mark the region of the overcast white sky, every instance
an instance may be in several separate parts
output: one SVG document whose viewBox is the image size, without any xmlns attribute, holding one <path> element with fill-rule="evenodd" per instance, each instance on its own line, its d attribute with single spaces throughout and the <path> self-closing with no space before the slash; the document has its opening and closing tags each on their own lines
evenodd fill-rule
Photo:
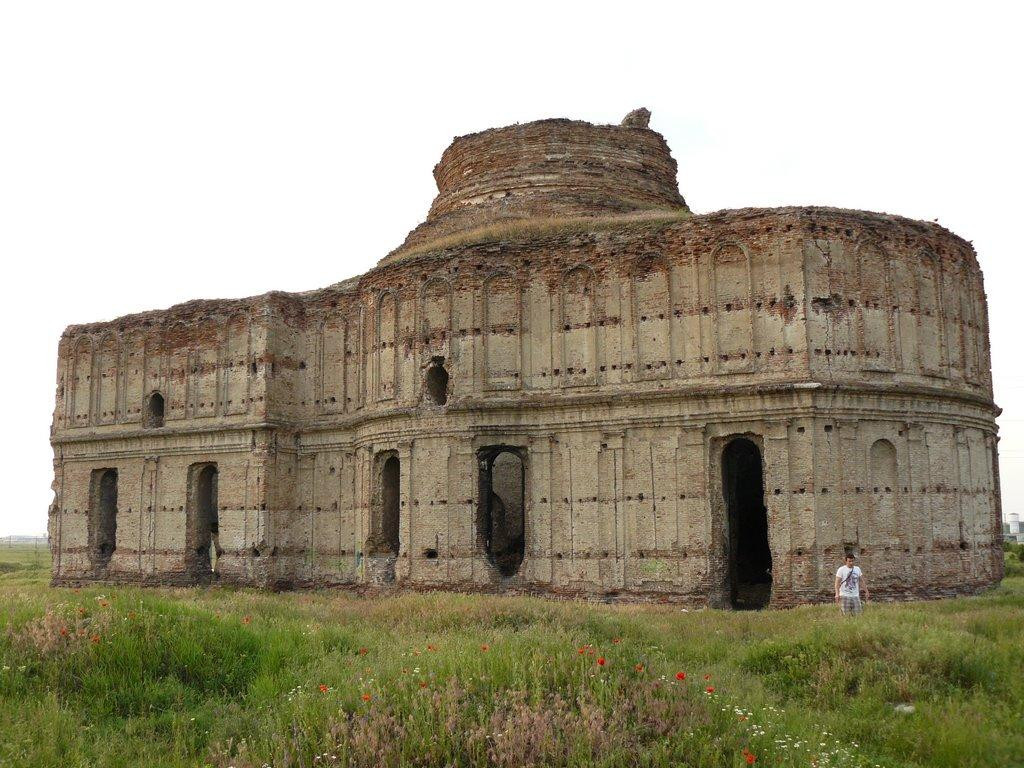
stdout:
<svg viewBox="0 0 1024 768">
<path fill-rule="evenodd" d="M 4 471 L 0 534 L 43 533 L 51 495 L 50 427 L 58 337 L 66 324 L 99 320 L 188 300 L 317 288 L 367 270 L 423 218 L 435 191 L 430 170 L 454 135 L 556 115 L 611 123 L 641 104 L 653 110 L 652 127 L 665 135 L 679 164 L 680 189 L 695 212 L 747 206 L 817 204 L 886 211 L 939 222 L 975 243 L 987 284 L 1000 430 L 1004 512 L 1024 512 L 1024 369 L 1020 239 L 1024 54 L 1010 3 L 958 3 L 947 11 L 939 3 L 683 3 L 597 2 L 418 3 L 408 8 L 387 3 L 245 2 L 0 2 L 0 262 L 3 266 L 1 401 L 5 436 L 0 441 Z"/>
</svg>

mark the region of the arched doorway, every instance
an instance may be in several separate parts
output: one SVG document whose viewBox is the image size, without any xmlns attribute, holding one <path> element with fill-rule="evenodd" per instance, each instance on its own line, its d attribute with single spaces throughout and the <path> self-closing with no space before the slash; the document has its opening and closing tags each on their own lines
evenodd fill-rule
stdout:
<svg viewBox="0 0 1024 768">
<path fill-rule="evenodd" d="M 518 449 L 501 447 L 485 448 L 478 452 L 480 475 L 479 479 L 478 538 L 491 564 L 495 566 L 503 577 L 508 578 L 517 573 L 525 557 L 525 466 L 523 457 Z"/>
<path fill-rule="evenodd" d="M 396 566 L 400 548 L 401 492 L 401 462 L 397 452 L 392 450 L 377 454 L 374 458 L 374 475 L 369 527 L 365 550 L 366 554 L 367 578 L 373 583 L 390 583 L 396 580 Z"/>
<path fill-rule="evenodd" d="M 385 461 L 381 469 L 380 484 L 381 505 L 380 514 L 380 533 L 381 553 L 397 555 L 400 547 L 399 526 L 400 490 L 400 459 L 395 455 L 391 455 Z"/>
<path fill-rule="evenodd" d="M 218 491 L 218 470 L 216 464 L 207 463 L 190 466 L 188 499 L 189 507 L 189 518 L 187 532 L 190 558 L 196 577 L 216 573 L 218 555 L 220 555 L 219 540 Z"/>
<path fill-rule="evenodd" d="M 724 448 L 722 458 L 722 487 L 728 522 L 728 567 L 731 606 L 736 609 L 758 609 L 766 607 L 770 601 L 772 582 L 772 561 L 768 538 L 767 512 L 764 501 L 762 456 L 758 446 L 748 438 L 734 438 Z"/>
<path fill-rule="evenodd" d="M 116 469 L 100 469 L 92 472 L 91 505 L 91 513 L 89 519 L 89 531 L 91 562 L 94 568 L 101 569 L 106 568 L 116 547 L 118 488 L 118 473 Z"/>
</svg>

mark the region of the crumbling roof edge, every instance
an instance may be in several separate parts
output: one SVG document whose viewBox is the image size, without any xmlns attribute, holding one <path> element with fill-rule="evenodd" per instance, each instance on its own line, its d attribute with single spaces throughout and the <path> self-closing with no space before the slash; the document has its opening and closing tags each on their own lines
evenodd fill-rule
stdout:
<svg viewBox="0 0 1024 768">
<path fill-rule="evenodd" d="M 128 314 L 105 321 L 68 325 L 61 337 L 106 330 L 119 326 L 136 326 L 147 321 L 172 322 L 193 320 L 197 315 L 228 314 L 278 300 L 292 301 L 316 298 L 330 293 L 347 294 L 355 292 L 363 279 L 381 269 L 409 261 L 448 256 L 473 248 L 507 242 L 511 243 L 528 242 L 531 238 L 552 237 L 563 233 L 527 233 L 522 237 L 483 237 L 479 240 L 402 253 L 399 248 L 391 252 L 368 271 L 322 288 L 298 292 L 271 291 L 258 295 L 234 299 L 194 299 L 164 308 Z M 667 214 L 663 217 L 623 217 L 620 222 L 614 216 L 603 222 L 595 219 L 595 228 L 602 230 L 656 225 L 662 228 L 696 225 L 728 220 L 754 219 L 769 216 L 780 218 L 790 217 L 805 222 L 816 217 L 839 217 L 888 223 L 943 235 L 959 242 L 974 255 L 973 244 L 940 224 L 882 212 L 824 206 L 782 206 L 724 209 L 700 214 L 687 212 L 685 216 Z M 577 237 L 579 225 L 586 223 L 585 219 L 566 219 L 565 237 Z"/>
</svg>

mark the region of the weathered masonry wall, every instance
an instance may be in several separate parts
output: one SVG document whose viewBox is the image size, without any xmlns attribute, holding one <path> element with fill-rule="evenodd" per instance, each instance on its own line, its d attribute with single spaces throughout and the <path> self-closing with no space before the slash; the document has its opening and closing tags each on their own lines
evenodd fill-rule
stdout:
<svg viewBox="0 0 1024 768">
<path fill-rule="evenodd" d="M 293 563 L 283 570 L 303 584 L 359 580 L 361 533 L 371 528 L 369 479 L 374 452 L 396 450 L 402 465 L 400 550 L 396 572 L 401 581 L 422 584 L 484 587 L 509 586 L 598 593 L 650 593 L 722 600 L 724 521 L 719 476 L 721 450 L 732 435 L 751 436 L 763 446 L 776 602 L 790 602 L 827 597 L 834 564 L 848 547 L 857 547 L 880 595 L 949 594 L 982 586 L 996 577 L 999 560 L 992 542 L 996 504 L 991 441 L 981 429 L 883 420 L 834 420 L 801 416 L 764 421 L 754 416 L 711 427 L 645 425 L 641 415 L 622 413 L 640 425 L 611 432 L 588 425 L 537 436 L 522 428 L 474 438 L 423 437 L 378 443 L 346 457 L 310 444 L 301 508 L 290 515 Z M 526 557 L 520 572 L 511 582 L 502 580 L 481 552 L 475 528 L 477 450 L 496 444 L 522 447 L 526 466 Z M 807 395 L 799 410 L 813 412 L 816 395 Z"/>
<path fill-rule="evenodd" d="M 985 294 L 971 246 L 940 227 L 884 215 L 814 208 L 733 211 L 694 217 L 673 195 L 675 162 L 645 128 L 615 128 L 620 144 L 638 131 L 644 142 L 608 161 L 638 170 L 569 200 L 600 151 L 563 170 L 562 181 L 501 194 L 512 170 L 572 162 L 544 145 L 547 128 L 528 128 L 504 148 L 501 130 L 455 146 L 435 172 L 442 190 L 430 219 L 371 273 L 319 291 L 192 304 L 67 330 L 60 344 L 54 425 L 55 499 L 49 516 L 55 581 L 114 580 L 165 583 L 237 582 L 268 586 L 377 585 L 530 591 L 737 606 L 735 518 L 721 459 L 731 440 L 742 437 L 754 444 L 761 460 L 771 603 L 778 606 L 830 597 L 834 570 L 845 551 L 857 551 L 875 594 L 900 597 L 968 593 L 1001 578 L 999 489 Z M 536 227 L 448 240 L 461 224 L 548 210 L 619 212 L 624 198 L 675 208 L 672 214 Z M 496 455 L 515 456 L 522 466 L 522 518 L 506 513 L 512 480 L 484 479 Z M 116 528 L 95 486 L 106 470 L 116 470 Z M 560 147 L 592 132 L 560 122 L 552 133 Z M 672 175 L 672 184 L 644 181 L 646 172 Z"/>
<path fill-rule="evenodd" d="M 213 577 L 209 567 L 202 569 L 195 564 L 194 526 L 198 510 L 189 507 L 189 468 L 213 463 L 219 475 L 218 511 L 220 551 L 217 564 L 218 574 L 228 580 L 266 583 L 269 550 L 257 552 L 266 545 L 267 522 L 264 462 L 259 450 L 251 452 L 247 433 L 227 438 L 162 441 L 158 450 L 147 450 L 132 439 L 99 446 L 85 443 L 68 448 L 56 465 L 58 494 L 62 509 L 51 513 L 50 536 L 54 554 L 54 577 L 58 580 L 92 578 L 178 584 L 204 583 Z M 89 494 L 89 474 L 97 467 L 117 469 L 118 478 L 116 546 L 107 565 L 98 570 L 90 546 L 88 531 L 91 501 Z"/>
</svg>

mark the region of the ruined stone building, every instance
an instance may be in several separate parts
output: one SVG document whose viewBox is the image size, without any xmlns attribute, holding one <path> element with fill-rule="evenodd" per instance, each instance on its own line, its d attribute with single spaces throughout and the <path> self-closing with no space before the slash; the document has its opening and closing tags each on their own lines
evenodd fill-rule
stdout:
<svg viewBox="0 0 1024 768">
<path fill-rule="evenodd" d="M 877 596 L 902 597 L 972 593 L 1001 579 L 999 488 L 985 293 L 973 247 L 937 224 L 866 212 L 825 208 L 744 209 L 693 215 L 678 192 L 675 161 L 640 109 L 616 127 L 556 118 L 457 137 L 433 170 L 439 191 L 424 222 L 368 273 L 319 290 L 232 300 L 207 300 L 66 329 L 60 341 L 53 427 L 55 495 L 49 518 L 55 584 L 106 581 L 164 584 L 236 583 L 273 587 L 368 585 L 514 591 L 748 607 L 830 599 L 834 572 L 845 551 L 855 550 Z"/>
</svg>

